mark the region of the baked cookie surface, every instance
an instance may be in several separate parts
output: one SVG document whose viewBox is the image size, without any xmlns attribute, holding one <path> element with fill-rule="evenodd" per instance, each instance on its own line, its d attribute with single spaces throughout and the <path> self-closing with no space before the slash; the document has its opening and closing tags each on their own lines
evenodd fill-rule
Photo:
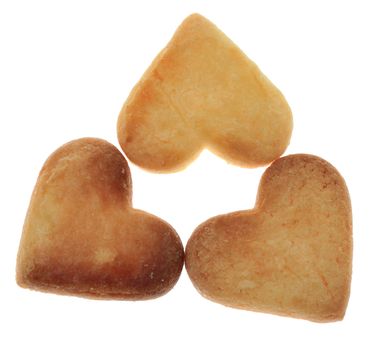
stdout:
<svg viewBox="0 0 372 350">
<path fill-rule="evenodd" d="M 177 30 L 170 42 L 158 55 L 130 94 L 121 111 L 118 119 L 117 128 L 119 143 L 129 159 L 134 163 L 151 171 L 168 172 L 179 170 L 187 166 L 205 147 L 233 164 L 245 167 L 255 167 L 270 163 L 284 152 L 289 142 L 292 130 L 292 114 L 287 102 L 281 93 L 246 55 L 212 23 L 200 15 L 195 14 L 186 18 Z"/>
<path fill-rule="evenodd" d="M 341 320 L 346 310 L 350 289 L 352 262 L 352 221 L 350 200 L 345 182 L 335 168 L 325 161 L 315 156 L 299 154 L 284 157 L 275 161 L 265 172 L 261 179 L 255 209 L 237 212 L 211 218 L 197 227 L 186 246 L 186 269 L 194 285 L 203 296 L 219 303 L 233 307 L 323 322 Z"/>
<path fill-rule="evenodd" d="M 70 142 L 57 149 L 46 161 L 39 175 L 26 217 L 17 259 L 17 281 L 20 286 L 43 291 L 96 298 L 137 300 L 157 297 L 169 291 L 177 281 L 182 269 L 184 256 L 182 243 L 174 229 L 164 221 L 150 214 L 131 207 L 132 187 L 130 172 L 126 160 L 115 146 L 100 139 L 86 138 Z"/>
</svg>

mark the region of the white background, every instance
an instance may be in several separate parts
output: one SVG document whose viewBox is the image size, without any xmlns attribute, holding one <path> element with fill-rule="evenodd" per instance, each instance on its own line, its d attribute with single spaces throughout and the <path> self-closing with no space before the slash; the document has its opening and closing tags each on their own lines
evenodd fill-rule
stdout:
<svg viewBox="0 0 372 350">
<path fill-rule="evenodd" d="M 371 173 L 372 61 L 372 12 L 369 1 L 206 1 L 200 0 L 138 1 L 0 1 L 0 161 L 0 348 L 75 349 L 201 349 L 205 348 L 222 349 L 334 349 L 371 349 L 372 277 Z M 194 12 L 199 12 L 214 22 L 254 60 L 265 74 L 282 90 L 292 108 L 295 122 L 291 143 L 285 154 L 310 153 L 323 157 L 337 167 L 348 184 L 352 200 L 354 224 L 354 262 L 351 298 L 344 322 L 323 324 L 227 308 L 204 299 L 195 291 L 184 269 L 176 288 L 160 299 L 142 302 L 97 301 L 39 293 L 19 288 L 15 282 L 15 261 L 24 218 L 32 190 L 42 164 L 50 153 L 67 141 L 85 136 L 101 137 L 117 145 L 116 120 L 122 105 L 132 87 L 184 18 Z M 252 170 L 236 168 L 205 151 L 186 171 L 168 175 L 154 175 L 131 165 L 134 188 L 134 205 L 162 217 L 175 227 L 185 244 L 196 226 L 211 216 L 236 210 L 247 209 L 254 205 L 258 182 L 264 168 Z"/>
</svg>

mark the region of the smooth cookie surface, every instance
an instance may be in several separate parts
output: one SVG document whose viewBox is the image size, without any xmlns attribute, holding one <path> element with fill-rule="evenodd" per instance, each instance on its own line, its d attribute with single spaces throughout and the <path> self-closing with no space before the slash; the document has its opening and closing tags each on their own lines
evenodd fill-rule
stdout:
<svg viewBox="0 0 372 350">
<path fill-rule="evenodd" d="M 233 164 L 246 167 L 255 167 L 270 163 L 283 153 L 289 142 L 292 129 L 292 114 L 287 102 L 279 90 L 266 78 L 255 64 L 227 37 L 212 23 L 197 13 L 186 18 L 177 30 L 170 42 L 159 54 L 130 94 L 119 115 L 117 126 L 118 138 L 121 146 L 129 159 L 136 164 L 151 171 L 168 172 L 179 170 L 187 166 L 205 147 Z"/>
</svg>

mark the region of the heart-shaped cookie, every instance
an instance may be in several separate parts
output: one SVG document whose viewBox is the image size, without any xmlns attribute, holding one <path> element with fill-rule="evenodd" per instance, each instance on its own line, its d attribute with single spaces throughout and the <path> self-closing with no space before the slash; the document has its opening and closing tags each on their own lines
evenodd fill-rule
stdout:
<svg viewBox="0 0 372 350">
<path fill-rule="evenodd" d="M 207 148 L 231 163 L 247 167 L 252 167 L 268 164 L 283 153 L 289 142 L 292 129 L 292 116 L 289 106 L 280 91 L 266 78 L 255 64 L 228 38 L 213 23 L 195 13 L 184 20 L 169 43 L 159 54 L 130 94 L 120 113 L 117 126 L 120 145 L 130 160 L 141 167 L 154 171 L 165 172 L 180 170 L 195 158 L 203 148 Z"/>
<path fill-rule="evenodd" d="M 132 208 L 131 200 L 132 188 L 130 172 L 126 160 L 114 146 L 100 139 L 84 138 L 67 143 L 52 154 L 43 166 L 33 193 L 25 222 L 18 255 L 17 268 L 17 281 L 20 286 L 45 291 L 97 298 L 139 300 L 160 296 L 170 290 L 178 279 L 182 269 L 184 256 L 182 243 L 174 229 L 164 221 L 150 214 Z"/>
<path fill-rule="evenodd" d="M 186 268 L 193 283 L 202 295 L 214 301 L 228 306 L 295 317 L 322 322 L 340 320 L 344 316 L 349 296 L 352 256 L 352 227 L 351 208 L 347 188 L 343 179 L 334 167 L 320 158 L 309 155 L 291 155 L 277 160 L 266 170 L 261 180 L 256 205 L 252 210 L 236 212 L 211 218 L 199 226 L 192 235 L 186 247 Z"/>
</svg>

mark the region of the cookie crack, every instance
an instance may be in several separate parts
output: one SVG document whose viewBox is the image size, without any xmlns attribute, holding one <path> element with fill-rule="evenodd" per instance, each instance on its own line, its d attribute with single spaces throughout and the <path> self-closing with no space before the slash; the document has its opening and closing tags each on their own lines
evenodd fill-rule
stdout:
<svg viewBox="0 0 372 350">
<path fill-rule="evenodd" d="M 324 287 L 331 298 L 333 301 L 335 298 L 329 287 L 329 284 L 326 278 L 322 272 L 317 268 L 315 268 L 315 270 L 320 279 L 321 282 Z"/>
<path fill-rule="evenodd" d="M 190 130 L 194 131 L 188 120 L 177 106 L 175 102 L 172 99 L 172 98 L 168 92 L 163 88 L 161 84 L 158 84 L 158 87 L 161 93 L 167 100 L 170 106 L 176 113 L 185 125 L 187 125 Z"/>
</svg>

